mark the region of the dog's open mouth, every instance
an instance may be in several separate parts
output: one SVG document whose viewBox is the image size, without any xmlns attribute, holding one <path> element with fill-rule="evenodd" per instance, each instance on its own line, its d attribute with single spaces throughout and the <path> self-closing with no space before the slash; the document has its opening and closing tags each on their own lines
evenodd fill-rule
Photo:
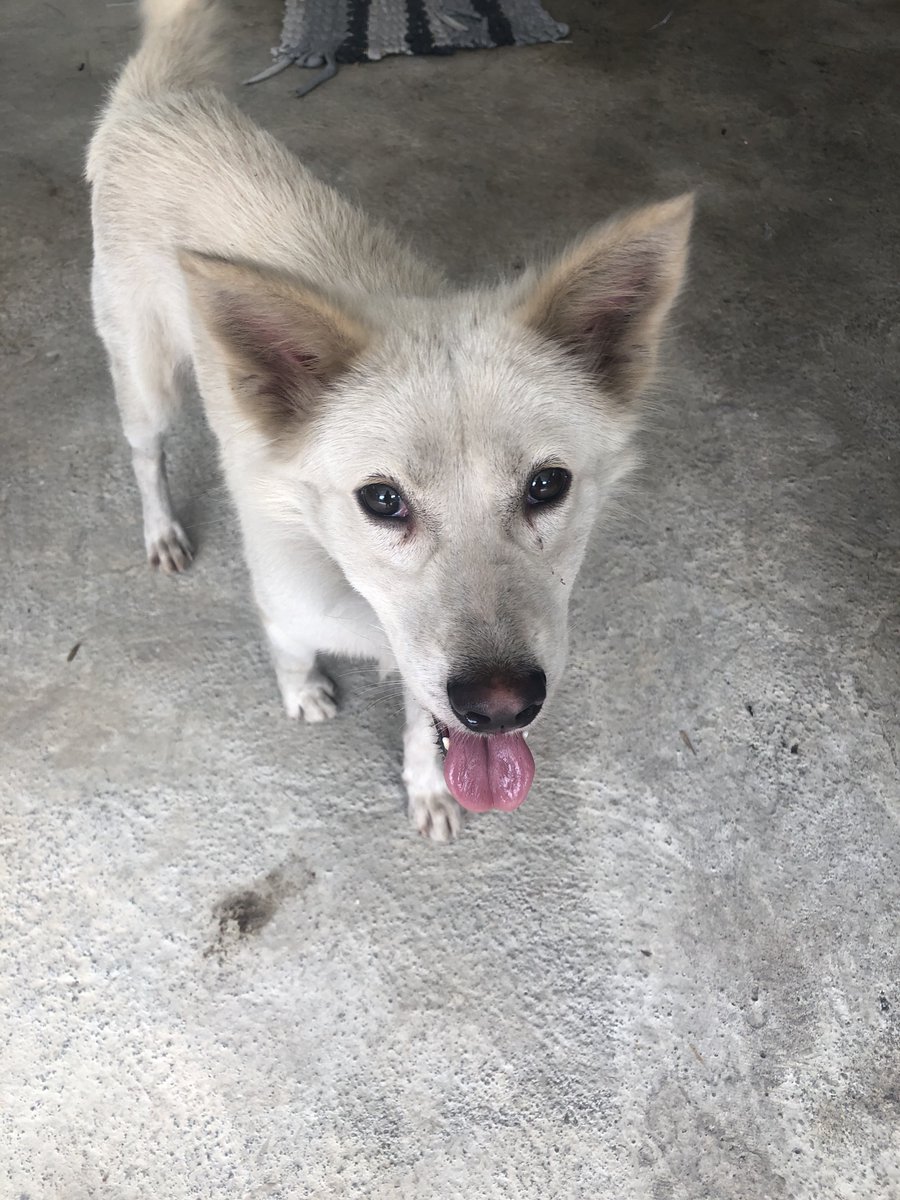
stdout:
<svg viewBox="0 0 900 1200">
<path fill-rule="evenodd" d="M 478 813 L 494 809 L 511 812 L 524 801 L 531 787 L 535 771 L 534 759 L 522 733 L 501 733 L 489 735 L 469 734 L 461 730 L 451 730 L 434 717 L 435 725 L 444 759 L 444 778 L 449 791 L 464 808 Z"/>
</svg>

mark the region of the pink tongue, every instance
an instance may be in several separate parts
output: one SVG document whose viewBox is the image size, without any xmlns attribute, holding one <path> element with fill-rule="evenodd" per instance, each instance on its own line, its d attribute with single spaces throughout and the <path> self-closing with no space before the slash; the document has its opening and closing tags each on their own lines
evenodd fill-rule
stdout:
<svg viewBox="0 0 900 1200">
<path fill-rule="evenodd" d="M 444 775 L 449 790 L 462 806 L 472 811 L 483 812 L 494 808 L 510 812 L 524 801 L 531 787 L 535 769 L 533 757 L 521 734 L 504 734 L 480 737 L 454 731 L 449 734 L 449 745 L 444 762 Z"/>
</svg>

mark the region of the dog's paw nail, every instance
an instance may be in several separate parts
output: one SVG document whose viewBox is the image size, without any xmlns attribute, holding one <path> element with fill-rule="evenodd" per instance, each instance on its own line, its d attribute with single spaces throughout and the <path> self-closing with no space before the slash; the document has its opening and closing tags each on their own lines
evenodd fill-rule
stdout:
<svg viewBox="0 0 900 1200">
<path fill-rule="evenodd" d="M 150 566 L 170 575 L 181 573 L 187 570 L 193 559 L 192 551 L 189 540 L 183 530 L 177 522 L 173 522 L 167 530 L 148 544 L 147 553 Z"/>
<path fill-rule="evenodd" d="M 335 717 L 338 710 L 335 685 L 329 678 L 317 671 L 305 677 L 301 683 L 294 683 L 289 680 L 282 680 L 283 695 L 286 712 L 291 719 L 302 719 L 308 723 L 320 723 Z"/>
<path fill-rule="evenodd" d="M 451 841 L 457 836 L 461 827 L 461 809 L 453 798 L 444 792 L 409 796 L 409 812 L 410 818 L 420 835 L 433 841 L 444 843 Z"/>
<path fill-rule="evenodd" d="M 304 698 L 301 702 L 300 706 L 303 719 L 308 723 L 319 723 L 334 718 L 337 712 L 337 707 L 333 700 L 322 694 L 314 697 Z"/>
</svg>

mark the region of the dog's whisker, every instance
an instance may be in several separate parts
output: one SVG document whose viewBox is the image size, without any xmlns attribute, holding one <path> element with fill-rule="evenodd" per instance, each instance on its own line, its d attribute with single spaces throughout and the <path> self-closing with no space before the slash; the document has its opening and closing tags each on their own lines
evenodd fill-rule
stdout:
<svg viewBox="0 0 900 1200">
<path fill-rule="evenodd" d="M 352 615 L 344 614 L 326 613 L 327 619 L 345 623 L 352 626 L 357 629 L 370 631 L 374 636 L 372 640 L 377 641 L 383 644 L 384 638 L 383 630 L 380 624 L 376 621 L 372 621 L 362 620 Z"/>
<path fill-rule="evenodd" d="M 389 690 L 381 691 L 376 688 L 361 690 L 354 690 L 354 696 L 361 699 L 370 699 L 374 700 L 383 699 L 396 699 L 402 702 L 404 693 L 402 687 L 396 690 Z"/>
<path fill-rule="evenodd" d="M 393 700 L 393 697 L 377 697 L 372 699 L 361 706 L 361 714 L 366 715 L 376 709 L 385 700 Z M 398 712 L 403 711 L 399 705 L 397 709 Z"/>
</svg>

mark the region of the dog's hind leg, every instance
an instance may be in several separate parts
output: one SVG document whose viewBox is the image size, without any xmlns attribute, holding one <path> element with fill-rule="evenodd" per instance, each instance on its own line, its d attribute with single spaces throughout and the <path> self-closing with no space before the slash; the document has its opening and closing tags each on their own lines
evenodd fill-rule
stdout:
<svg viewBox="0 0 900 1200">
<path fill-rule="evenodd" d="M 186 570 L 192 561 L 192 549 L 186 534 L 174 516 L 168 487 L 163 440 L 167 424 L 166 411 L 158 402 L 169 388 L 175 389 L 175 381 L 151 376 L 111 353 L 110 367 L 125 434 L 131 448 L 133 468 L 141 497 L 145 546 L 149 563 L 167 573 L 177 573 Z"/>
<path fill-rule="evenodd" d="M 169 574 L 185 571 L 193 559 L 190 542 L 174 515 L 167 481 L 163 439 L 180 400 L 176 361 L 155 321 L 146 319 L 140 326 L 133 320 L 127 333 L 113 325 L 104 309 L 95 284 L 95 308 L 98 330 L 107 350 L 116 399 L 120 412 L 124 434 L 131 448 L 133 468 L 141 497 L 145 546 L 149 563 Z"/>
<path fill-rule="evenodd" d="M 407 791 L 409 816 L 419 833 L 435 841 L 444 842 L 451 841 L 459 831 L 461 823 L 461 809 L 457 802 L 449 795 L 444 780 L 436 744 L 436 731 L 431 718 L 405 688 L 406 725 L 404 737 L 404 756 L 403 777 Z"/>
</svg>

